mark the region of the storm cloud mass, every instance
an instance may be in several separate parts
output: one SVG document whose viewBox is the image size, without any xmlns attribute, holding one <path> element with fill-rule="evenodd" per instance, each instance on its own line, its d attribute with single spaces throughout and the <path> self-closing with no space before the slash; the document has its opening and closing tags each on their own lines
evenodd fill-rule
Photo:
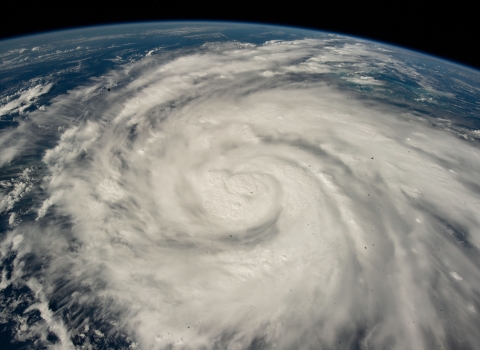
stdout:
<svg viewBox="0 0 480 350">
<path fill-rule="evenodd" d="M 472 349 L 479 345 L 480 313 L 480 154 L 475 131 L 462 136 L 446 127 L 433 126 L 427 113 L 389 100 L 387 83 L 368 75 L 368 62 L 378 62 L 401 74 L 422 77 L 383 51 L 361 44 L 336 45 L 333 38 L 266 42 L 261 45 L 233 42 L 206 44 L 198 48 L 166 51 L 123 66 L 57 97 L 49 107 L 35 111 L 14 130 L 9 129 L 0 136 L 2 165 L 44 146 L 42 171 L 28 168 L 2 197 L 0 210 L 8 212 L 23 193 L 37 191 L 44 197 L 31 211 L 31 221 L 10 212 L 10 226 L 1 244 L 0 258 L 11 259 L 13 270 L 3 272 L 1 289 L 23 286 L 31 290 L 29 311 L 38 310 L 40 320 L 34 323 L 20 322 L 15 335 L 17 340 L 33 338 L 53 348 L 96 348 L 85 335 L 89 332 L 110 339 L 122 339 L 125 348 L 156 349 L 425 349 L 429 348 Z M 338 82 L 353 82 L 372 91 L 370 99 Z M 355 65 L 362 74 L 342 75 L 342 64 Z M 16 317 L 9 307 L 0 312 L 3 319 Z M 54 145 L 45 146 L 54 137 Z"/>
</svg>

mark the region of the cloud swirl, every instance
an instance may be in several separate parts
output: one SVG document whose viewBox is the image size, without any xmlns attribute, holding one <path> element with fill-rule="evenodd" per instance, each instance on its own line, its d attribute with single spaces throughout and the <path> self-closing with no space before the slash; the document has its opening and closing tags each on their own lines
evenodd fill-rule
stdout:
<svg viewBox="0 0 480 350">
<path fill-rule="evenodd" d="M 383 99 L 366 99 L 323 76 L 334 69 L 328 63 L 339 61 L 360 64 L 369 60 L 386 60 L 382 53 L 350 44 L 333 49 L 326 40 L 308 39 L 295 41 L 273 41 L 260 45 L 231 43 L 205 45 L 198 49 L 150 55 L 141 61 L 118 69 L 60 97 L 43 111 L 35 112 L 32 123 L 59 135 L 58 143 L 46 151 L 43 159 L 48 171 L 42 183 L 46 196 L 35 212 L 35 219 L 12 228 L 2 246 L 2 256 L 8 256 L 8 248 L 17 252 L 17 283 L 30 271 L 29 286 L 36 294 L 36 305 L 46 323 L 28 329 L 45 341 L 51 331 L 59 338 L 52 347 L 89 347 L 85 334 L 94 329 L 98 337 L 125 337 L 126 343 L 144 349 L 331 349 L 402 349 L 474 347 L 478 342 L 480 295 L 480 180 L 480 155 L 477 144 L 460 139 L 450 132 L 428 125 L 417 112 L 410 112 Z M 380 87 L 384 83 L 368 76 L 351 80 L 366 86 Z M 32 133 L 32 125 L 26 124 L 17 132 Z M 27 269 L 42 262 L 42 270 L 33 272 Z M 23 139 L 18 155 L 27 147 Z"/>
</svg>

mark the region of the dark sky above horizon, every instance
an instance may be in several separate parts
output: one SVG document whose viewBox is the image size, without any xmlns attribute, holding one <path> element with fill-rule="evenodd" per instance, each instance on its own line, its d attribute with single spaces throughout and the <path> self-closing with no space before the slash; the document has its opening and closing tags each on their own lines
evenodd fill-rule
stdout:
<svg viewBox="0 0 480 350">
<path fill-rule="evenodd" d="M 475 17 L 476 9 L 463 6 L 444 5 L 439 3 L 379 2 L 360 2 L 353 4 L 340 2 L 327 4 L 310 2 L 298 2 L 281 5 L 277 4 L 271 6 L 264 3 L 228 2 L 214 4 L 205 2 L 168 4 L 157 2 L 144 3 L 140 1 L 130 2 L 111 2 L 104 4 L 94 1 L 87 0 L 80 2 L 71 1 L 59 3 L 53 2 L 38 2 L 30 4 L 11 2 L 1 6 L 7 15 L 0 24 L 0 39 L 46 31 L 94 25 L 139 21 L 172 20 L 211 20 L 253 22 L 271 24 L 297 26 L 334 32 L 371 39 L 404 47 L 441 57 L 480 69 L 480 56 L 475 54 L 476 37 L 480 27 Z"/>
</svg>

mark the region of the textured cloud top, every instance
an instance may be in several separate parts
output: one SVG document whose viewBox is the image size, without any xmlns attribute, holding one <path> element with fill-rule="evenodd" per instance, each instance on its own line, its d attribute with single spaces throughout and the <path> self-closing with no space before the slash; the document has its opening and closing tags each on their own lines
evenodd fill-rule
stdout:
<svg viewBox="0 0 480 350">
<path fill-rule="evenodd" d="M 231 42 L 157 54 L 113 71 L 59 97 L 48 108 L 37 111 L 15 131 L 0 137 L 9 137 L 9 160 L 41 145 L 45 137 L 35 134 L 36 127 L 47 130 L 47 136 L 58 135 L 58 142 L 44 151 L 44 180 L 35 180 L 30 169 L 9 185 L 12 189 L 2 198 L 0 210 L 9 211 L 24 192 L 42 188 L 44 198 L 32 211 L 34 218 L 21 222 L 12 212 L 10 229 L 1 246 L 3 259 L 14 256 L 14 269 L 2 284 L 25 284 L 35 293 L 29 310 L 38 310 L 43 321 L 17 330 L 17 339 L 33 338 L 57 348 L 89 348 L 87 332 L 111 339 L 123 339 L 125 346 L 147 349 L 369 349 L 474 348 L 478 341 L 480 297 L 480 152 L 473 132 L 460 139 L 457 133 L 433 126 L 425 113 L 389 102 L 387 82 L 368 74 L 371 61 L 392 68 L 397 75 L 422 76 L 380 50 L 363 45 L 337 44 L 332 40 L 307 39 L 292 41 L 272 41 L 259 45 Z M 346 84 L 372 89 L 371 99 Z M 355 68 L 355 74 L 345 74 L 345 63 Z"/>
</svg>

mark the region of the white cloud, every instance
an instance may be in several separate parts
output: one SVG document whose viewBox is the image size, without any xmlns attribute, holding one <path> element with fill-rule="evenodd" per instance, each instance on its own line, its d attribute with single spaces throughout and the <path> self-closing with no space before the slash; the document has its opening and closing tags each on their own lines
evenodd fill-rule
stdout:
<svg viewBox="0 0 480 350">
<path fill-rule="evenodd" d="M 31 176 L 32 169 L 26 168 L 23 172 L 18 179 L 6 180 L 0 181 L 0 189 L 6 194 L 2 194 L 2 198 L 0 200 L 0 213 L 10 211 L 17 202 L 22 199 L 24 195 L 31 191 L 33 184 Z"/>
<path fill-rule="evenodd" d="M 475 258 L 466 251 L 480 249 L 480 200 L 478 179 L 480 156 L 476 147 L 446 131 L 431 128 L 412 114 L 383 102 L 361 100 L 354 94 L 305 77 L 331 72 L 336 66 L 326 64 L 388 58 L 360 44 L 326 48 L 320 39 L 288 42 L 276 41 L 257 46 L 234 43 L 204 45 L 200 51 L 166 61 L 158 54 L 112 73 L 57 99 L 47 110 L 32 114 L 33 123 L 62 123 L 67 114 L 80 117 L 78 122 L 65 128 L 56 147 L 48 150 L 43 158 L 52 176 L 45 181 L 48 197 L 39 208 L 37 222 L 18 226 L 25 238 L 19 248 L 50 259 L 42 281 L 30 286 L 42 297 L 43 313 L 62 335 L 61 345 L 69 346 L 68 334 L 85 334 L 88 320 L 80 318 L 74 329 L 44 307 L 52 296 L 62 300 L 65 309 L 96 307 L 96 322 L 108 321 L 115 314 L 115 325 L 145 349 L 184 348 L 245 348 L 259 341 L 282 348 L 336 348 L 339 340 L 354 343 L 358 328 L 366 332 L 363 341 L 373 347 L 426 348 L 425 328 L 438 344 L 447 347 L 450 323 L 443 321 L 444 314 L 462 326 L 455 330 L 466 344 L 477 344 L 474 312 L 449 308 L 453 299 L 466 304 L 476 299 L 480 285 Z M 117 88 L 106 95 L 100 88 L 118 80 Z M 67 217 L 71 225 L 56 225 Z M 68 278 L 61 292 L 55 289 Z"/>
<path fill-rule="evenodd" d="M 344 78 L 347 80 L 353 83 L 359 84 L 362 85 L 383 85 L 383 83 L 379 81 L 372 77 L 366 76 L 358 76 L 354 77 L 350 77 Z"/>
<path fill-rule="evenodd" d="M 0 116 L 6 115 L 17 111 L 22 112 L 27 108 L 40 96 L 46 93 L 50 90 L 53 85 L 52 83 L 48 83 L 44 85 L 39 84 L 28 89 L 19 92 L 11 99 L 6 103 L 0 106 Z"/>
</svg>

